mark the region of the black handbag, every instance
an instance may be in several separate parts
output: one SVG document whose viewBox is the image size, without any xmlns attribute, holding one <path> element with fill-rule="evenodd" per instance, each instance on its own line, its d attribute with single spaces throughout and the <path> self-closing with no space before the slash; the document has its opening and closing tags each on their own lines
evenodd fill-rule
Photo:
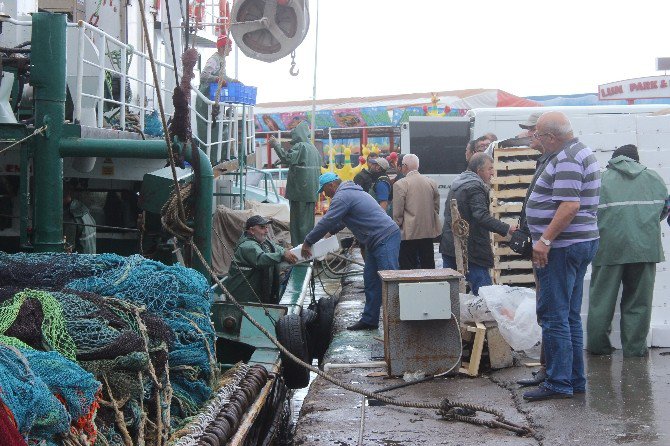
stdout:
<svg viewBox="0 0 670 446">
<path fill-rule="evenodd" d="M 525 259 L 532 259 L 532 247 L 533 245 L 531 236 L 527 225 L 520 225 L 516 231 L 512 233 L 510 240 L 508 244 L 511 250 L 520 255 Z"/>
</svg>

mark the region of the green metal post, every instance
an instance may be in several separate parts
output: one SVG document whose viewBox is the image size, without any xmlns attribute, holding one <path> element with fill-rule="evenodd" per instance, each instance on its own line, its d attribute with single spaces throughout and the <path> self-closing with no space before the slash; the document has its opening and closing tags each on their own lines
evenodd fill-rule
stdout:
<svg viewBox="0 0 670 446">
<path fill-rule="evenodd" d="M 208 157 L 204 151 L 198 148 L 198 154 L 199 178 L 194 179 L 198 182 L 198 194 L 196 198 L 195 209 L 195 223 L 194 242 L 203 255 L 207 263 L 211 264 L 212 247 L 211 243 L 212 237 L 212 220 L 214 176 L 212 166 Z M 193 259 L 192 267 L 202 273 L 211 283 L 211 278 L 198 257 L 196 255 Z M 195 161 L 193 155 L 193 151 L 184 147 L 185 160 L 193 165 Z"/>
<path fill-rule="evenodd" d="M 31 83 L 34 88 L 35 106 L 35 128 L 47 125 L 46 133 L 31 138 L 34 157 L 35 192 L 34 197 L 34 246 L 36 252 L 63 252 L 63 230 L 62 226 L 63 216 L 63 187 L 62 180 L 63 162 L 59 152 L 59 140 L 62 135 L 65 111 L 66 89 L 66 18 L 65 14 L 37 13 L 32 15 L 31 62 Z"/>
</svg>

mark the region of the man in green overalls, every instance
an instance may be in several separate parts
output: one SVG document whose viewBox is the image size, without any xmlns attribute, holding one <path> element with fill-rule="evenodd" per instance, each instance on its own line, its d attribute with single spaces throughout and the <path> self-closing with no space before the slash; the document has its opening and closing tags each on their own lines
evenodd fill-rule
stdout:
<svg viewBox="0 0 670 446">
<path fill-rule="evenodd" d="M 268 224 L 272 222 L 256 214 L 246 221 L 244 232 L 237 243 L 228 276 L 225 281 L 226 286 L 230 293 L 240 302 L 252 302 L 257 303 L 260 298 L 261 303 L 277 304 L 279 300 L 279 264 L 283 260 L 291 264 L 297 263 L 298 258 L 289 251 L 271 241 L 267 237 L 269 229 Z"/>
<path fill-rule="evenodd" d="M 620 331 L 623 356 L 644 356 L 647 352 L 647 337 L 650 325 L 656 268 L 656 263 L 664 261 L 660 222 L 662 218 L 668 192 L 663 180 L 658 174 L 640 163 L 637 148 L 633 145 L 625 145 L 615 151 L 602 177 L 597 217 L 600 236 L 600 244 L 592 265 L 587 326 L 587 350 L 593 354 L 609 354 L 613 351 L 609 336 L 620 286 L 622 286 Z"/>
<path fill-rule="evenodd" d="M 270 143 L 283 164 L 289 164 L 289 169 L 287 177 L 286 196 L 290 203 L 290 225 L 291 243 L 295 246 L 302 243 L 307 234 L 314 228 L 314 217 L 315 201 L 318 195 L 319 181 L 322 161 L 322 157 L 318 150 L 309 140 L 309 125 L 303 121 L 294 128 L 291 133 L 291 142 L 292 146 L 289 151 L 285 151 L 274 137 L 270 137 Z"/>
<path fill-rule="evenodd" d="M 224 87 L 231 82 L 239 82 L 225 74 L 226 66 L 225 59 L 229 54 L 232 47 L 231 41 L 226 35 L 220 35 L 217 40 L 217 52 L 212 55 L 207 61 L 201 72 L 199 90 L 205 97 L 209 98 L 210 86 L 211 83 L 218 83 L 222 78 Z M 208 113 L 208 106 L 200 97 L 196 97 L 196 112 L 197 136 L 201 143 L 203 151 L 207 152 L 207 124 L 212 118 Z M 211 125 L 211 138 L 210 142 L 218 141 L 218 125 Z M 226 141 L 228 131 L 227 126 L 223 127 L 222 139 Z M 221 161 L 212 159 L 213 164 Z M 212 146 L 212 153 L 215 153 L 214 146 Z M 210 154 L 210 159 L 213 155 L 214 154 Z"/>
</svg>

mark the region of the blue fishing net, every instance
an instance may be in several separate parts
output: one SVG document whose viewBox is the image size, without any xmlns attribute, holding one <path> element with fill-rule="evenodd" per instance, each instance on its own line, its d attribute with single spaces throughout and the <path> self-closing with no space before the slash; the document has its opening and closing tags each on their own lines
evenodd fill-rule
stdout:
<svg viewBox="0 0 670 446">
<path fill-rule="evenodd" d="M 56 352 L 45 352 L 29 349 L 17 349 L 0 343 L 0 397 L 4 403 L 12 412 L 20 432 L 25 436 L 38 439 L 49 439 L 57 435 L 69 432 L 71 421 L 87 414 L 91 408 L 101 384 L 74 362 L 68 360 Z M 65 405 L 57 398 L 61 397 Z"/>
</svg>

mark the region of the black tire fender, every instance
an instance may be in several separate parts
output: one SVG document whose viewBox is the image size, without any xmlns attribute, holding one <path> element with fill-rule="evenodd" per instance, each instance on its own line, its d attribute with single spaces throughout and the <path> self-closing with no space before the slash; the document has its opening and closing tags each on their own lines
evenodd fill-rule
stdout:
<svg viewBox="0 0 670 446">
<path fill-rule="evenodd" d="M 325 354 L 329 346 L 332 339 L 332 332 L 334 321 L 335 301 L 334 297 L 322 297 L 317 304 L 317 320 L 315 332 L 315 343 L 313 352 L 313 356 L 321 360 Z"/>
<path fill-rule="evenodd" d="M 306 331 L 301 315 L 293 314 L 283 316 L 279 319 L 276 325 L 276 333 L 278 341 L 291 353 L 306 363 L 310 363 Z M 282 375 L 288 388 L 295 389 L 306 387 L 309 383 L 309 370 L 298 364 L 282 353 L 281 355 L 282 363 Z"/>
</svg>

